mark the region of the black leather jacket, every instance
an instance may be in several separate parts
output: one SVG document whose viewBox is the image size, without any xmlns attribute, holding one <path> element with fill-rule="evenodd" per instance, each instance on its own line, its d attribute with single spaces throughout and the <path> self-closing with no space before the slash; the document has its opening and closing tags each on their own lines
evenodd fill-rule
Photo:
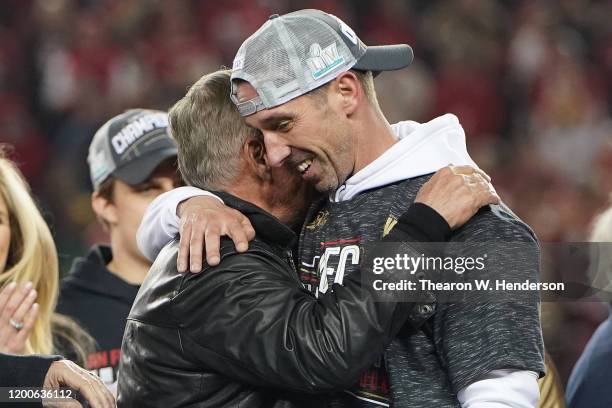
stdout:
<svg viewBox="0 0 612 408">
<path fill-rule="evenodd" d="M 362 371 L 371 365 L 405 322 L 414 306 L 409 303 L 375 302 L 371 296 L 365 296 L 357 273 L 347 277 L 343 285 L 335 285 L 332 292 L 317 299 L 302 286 L 295 269 L 291 252 L 295 236 L 290 229 L 259 208 L 227 194 L 220 194 L 227 205 L 239 210 L 249 218 L 257 234 L 246 253 L 237 253 L 231 240 L 221 240 L 221 263 L 198 274 L 179 274 L 175 268 L 179 244 L 175 240 L 163 249 L 142 285 L 128 319 L 123 341 L 118 390 L 118 406 L 123 407 L 264 407 L 325 406 L 326 392 L 345 389 L 354 384 Z"/>
</svg>

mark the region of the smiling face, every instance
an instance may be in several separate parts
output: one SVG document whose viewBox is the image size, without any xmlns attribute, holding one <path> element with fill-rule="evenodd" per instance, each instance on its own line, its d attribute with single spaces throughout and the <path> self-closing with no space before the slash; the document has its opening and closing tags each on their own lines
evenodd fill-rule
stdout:
<svg viewBox="0 0 612 408">
<path fill-rule="evenodd" d="M 304 180 L 310 183 L 320 192 L 334 191 L 353 173 L 355 158 L 355 151 L 349 124 L 345 115 L 337 104 L 329 100 L 323 101 L 307 96 L 302 96 L 274 108 L 262 110 L 245 118 L 246 123 L 262 132 L 266 148 L 268 161 L 271 166 L 289 165 L 298 170 Z M 237 87 L 236 96 L 239 102 L 250 100 L 258 94 L 248 82 L 241 82 Z"/>
<path fill-rule="evenodd" d="M 262 157 L 266 152 L 262 136 L 258 131 L 254 138 L 246 143 L 250 146 L 250 150 L 244 150 L 244 154 L 251 154 L 250 158 L 245 156 L 244 161 L 252 166 L 244 168 L 246 173 L 236 185 L 244 181 L 246 187 L 234 193 L 239 197 L 258 205 L 275 216 L 283 223 L 292 227 L 301 227 L 307 211 L 315 195 L 311 184 L 303 181 L 295 166 L 286 161 L 279 166 L 273 167 L 269 165 L 267 160 Z M 247 175 L 260 175 L 250 179 Z"/>
<path fill-rule="evenodd" d="M 0 273 L 2 273 L 5 269 L 9 251 L 10 247 L 11 233 L 10 220 L 8 208 L 2 194 L 0 194 Z"/>
</svg>

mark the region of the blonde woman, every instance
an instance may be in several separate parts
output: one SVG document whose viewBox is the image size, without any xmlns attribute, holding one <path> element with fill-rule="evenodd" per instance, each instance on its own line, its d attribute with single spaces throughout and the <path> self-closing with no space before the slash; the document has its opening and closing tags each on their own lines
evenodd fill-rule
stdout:
<svg viewBox="0 0 612 408">
<path fill-rule="evenodd" d="M 56 248 L 49 229 L 30 194 L 29 188 L 22 175 L 13 163 L 5 158 L 0 145 L 0 288 L 4 288 L 6 295 L 0 303 L 0 352 L 15 354 L 39 354 L 62 353 L 83 366 L 85 351 L 93 346 L 91 339 L 70 319 L 53 313 L 57 299 L 59 274 Z M 54 338 L 60 346 L 54 348 Z"/>
<path fill-rule="evenodd" d="M 50 231 L 30 195 L 29 189 L 21 174 L 14 165 L 0 151 L 0 287 L 7 285 L 11 295 L 6 305 L 0 305 L 2 309 L 0 321 L 0 350 L 16 354 L 50 354 L 53 350 L 53 345 L 51 329 L 51 319 L 56 302 L 58 282 L 58 263 L 56 249 Z"/>
</svg>

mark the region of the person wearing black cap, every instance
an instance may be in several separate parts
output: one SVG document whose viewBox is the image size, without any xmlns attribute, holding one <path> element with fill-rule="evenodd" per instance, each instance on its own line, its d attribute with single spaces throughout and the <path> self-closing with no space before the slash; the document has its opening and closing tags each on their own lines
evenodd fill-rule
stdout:
<svg viewBox="0 0 612 408">
<path fill-rule="evenodd" d="M 73 318 L 97 341 L 98 351 L 88 357 L 87 368 L 93 370 L 108 384 L 116 382 L 121 344 L 126 319 L 139 288 L 149 269 L 150 263 L 138 250 L 135 237 L 137 229 L 147 206 L 158 195 L 177 186 L 180 180 L 176 166 L 177 146 L 168 131 L 167 113 L 153 110 L 134 109 L 125 112 L 109 120 L 96 133 L 90 145 L 88 159 L 93 190 L 92 199 L 93 210 L 110 237 L 110 245 L 95 245 L 86 256 L 75 260 L 70 273 L 61 283 L 60 294 L 57 311 Z"/>
</svg>

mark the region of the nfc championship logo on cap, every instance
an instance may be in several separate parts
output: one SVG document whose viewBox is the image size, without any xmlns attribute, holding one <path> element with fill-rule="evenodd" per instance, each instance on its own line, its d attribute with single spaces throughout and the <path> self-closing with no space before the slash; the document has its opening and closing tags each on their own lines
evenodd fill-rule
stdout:
<svg viewBox="0 0 612 408">
<path fill-rule="evenodd" d="M 158 112 L 154 113 L 148 114 L 136 118 L 123 128 L 116 135 L 111 138 L 111 144 L 118 155 L 122 154 L 132 145 L 136 142 L 144 135 L 156 129 L 166 129 L 168 126 L 168 117 L 166 113 L 162 112 Z"/>
<path fill-rule="evenodd" d="M 132 109 L 110 119 L 97 131 L 90 145 L 88 159 L 91 180 L 95 191 L 107 179 L 113 175 L 130 185 L 134 185 L 144 181 L 162 161 L 177 155 L 177 147 L 175 142 L 169 134 L 167 113 L 162 111 L 139 109 Z"/>
</svg>

